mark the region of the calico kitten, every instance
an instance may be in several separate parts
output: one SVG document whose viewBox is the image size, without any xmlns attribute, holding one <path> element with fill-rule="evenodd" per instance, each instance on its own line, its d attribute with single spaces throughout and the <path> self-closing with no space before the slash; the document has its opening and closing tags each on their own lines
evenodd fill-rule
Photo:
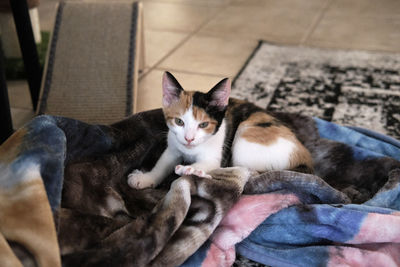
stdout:
<svg viewBox="0 0 400 267">
<path fill-rule="evenodd" d="M 264 110 L 248 102 L 230 98 L 231 85 L 229 80 L 225 78 L 216 85 L 207 93 L 203 93 L 195 91 L 185 91 L 171 73 L 166 72 L 163 77 L 162 85 L 163 89 L 163 112 L 169 129 L 167 143 L 167 147 L 151 171 L 144 173 L 138 170 L 133 171 L 128 177 L 128 184 L 132 187 L 137 189 L 157 186 L 167 176 L 175 169 L 175 173 L 179 175 L 195 175 L 206 178 L 211 178 L 206 172 L 220 167 L 233 166 L 241 166 L 253 169 L 260 172 L 271 170 L 294 170 L 301 169 L 312 173 L 312 160 L 309 151 L 301 144 L 292 131 Z M 184 162 L 190 165 L 180 165 Z"/>
</svg>

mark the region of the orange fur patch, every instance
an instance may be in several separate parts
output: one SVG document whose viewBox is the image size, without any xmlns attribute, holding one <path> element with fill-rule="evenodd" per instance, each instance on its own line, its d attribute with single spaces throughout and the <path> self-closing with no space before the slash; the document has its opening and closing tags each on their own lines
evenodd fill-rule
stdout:
<svg viewBox="0 0 400 267">
<path fill-rule="evenodd" d="M 205 133 L 211 134 L 214 132 L 217 125 L 217 121 L 208 116 L 204 109 L 194 106 L 193 109 L 193 115 L 196 120 L 200 123 L 204 122 L 208 122 L 209 123 L 207 127 L 201 129 L 207 132 Z"/>
<path fill-rule="evenodd" d="M 289 156 L 290 165 L 290 169 L 294 169 L 300 165 L 306 165 L 311 171 L 313 168 L 312 159 L 311 155 L 307 149 L 302 145 L 295 135 L 290 129 L 285 126 L 281 124 L 277 124 L 275 118 L 266 113 L 262 112 L 257 112 L 252 114 L 249 118 L 241 123 L 238 128 L 238 132 L 241 138 L 243 138 L 250 142 L 255 143 L 266 146 L 270 145 L 276 142 L 279 138 L 283 138 L 294 143 L 295 147 L 294 151 Z M 259 124 L 266 124 L 271 122 L 271 126 L 265 127 L 257 125 Z"/>
<path fill-rule="evenodd" d="M 171 122 L 175 119 L 173 118 L 178 118 L 182 116 L 190 107 L 192 104 L 193 96 L 194 92 L 188 91 L 182 91 L 179 96 L 179 100 L 172 104 L 168 107 L 163 107 L 164 117 L 165 115 L 166 120 Z"/>
<path fill-rule="evenodd" d="M 313 162 L 312 157 L 309 151 L 299 142 L 297 145 L 297 148 L 295 152 L 290 155 L 290 163 L 291 169 L 295 169 L 303 165 L 307 167 L 307 172 L 312 173 L 313 173 Z"/>
<path fill-rule="evenodd" d="M 238 130 L 243 138 L 250 142 L 257 143 L 264 145 L 268 145 L 273 143 L 280 137 L 291 140 L 293 136 L 292 132 L 288 128 L 281 125 L 273 125 L 274 118 L 266 113 L 260 112 L 256 112 L 250 116 L 247 120 L 242 122 L 239 126 Z M 269 123 L 273 124 L 269 127 L 258 126 L 258 124 L 262 124 L 264 123 Z"/>
</svg>

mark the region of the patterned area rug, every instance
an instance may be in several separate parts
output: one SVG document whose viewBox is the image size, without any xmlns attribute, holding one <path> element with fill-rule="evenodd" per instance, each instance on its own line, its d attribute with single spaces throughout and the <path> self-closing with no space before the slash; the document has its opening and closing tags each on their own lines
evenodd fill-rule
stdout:
<svg viewBox="0 0 400 267">
<path fill-rule="evenodd" d="M 400 54 L 377 53 L 354 51 L 335 51 L 311 48 L 276 46 L 265 42 L 261 42 L 235 80 L 232 92 L 232 96 L 248 100 L 272 111 L 296 112 L 305 115 L 313 116 L 344 125 L 349 125 L 367 128 L 400 139 Z"/>
<path fill-rule="evenodd" d="M 390 136 L 400 140 L 400 54 L 377 53 L 354 51 L 336 51 L 320 49 L 299 47 L 276 46 L 262 41 L 253 53 L 234 81 L 232 92 L 232 96 L 252 102 L 271 111 L 293 112 L 316 117 L 344 125 L 364 127 Z M 264 265 L 249 260 L 238 255 L 233 267 L 248 266 L 259 267 Z"/>
</svg>

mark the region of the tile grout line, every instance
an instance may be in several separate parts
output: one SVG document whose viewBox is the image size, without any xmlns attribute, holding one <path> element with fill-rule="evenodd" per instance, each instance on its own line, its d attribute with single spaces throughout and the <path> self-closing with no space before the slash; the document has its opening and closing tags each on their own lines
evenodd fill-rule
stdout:
<svg viewBox="0 0 400 267">
<path fill-rule="evenodd" d="M 139 80 L 143 79 L 148 74 L 155 69 L 157 69 L 160 64 L 168 57 L 171 55 L 180 48 L 190 39 L 196 34 L 206 25 L 212 20 L 225 8 L 227 8 L 227 6 L 223 7 L 219 7 L 217 11 L 215 11 L 214 15 L 210 16 L 210 18 L 203 22 L 197 29 L 190 33 L 180 42 L 168 53 L 159 60 L 152 66 L 146 70 L 140 75 Z"/>
<path fill-rule="evenodd" d="M 312 24 L 309 29 L 303 37 L 300 42 L 299 45 L 304 45 L 305 43 L 314 32 L 317 27 L 320 23 L 325 15 L 327 11 L 335 0 L 328 0 L 320 13 L 316 18 Z"/>
<path fill-rule="evenodd" d="M 164 68 L 160 67 L 156 67 L 158 68 L 154 68 L 153 70 L 166 71 L 176 72 L 185 74 L 194 75 L 203 75 L 213 77 L 226 77 L 226 75 L 222 74 L 205 73 L 201 73 L 197 72 L 183 70 L 169 69 L 168 70 Z"/>
<path fill-rule="evenodd" d="M 166 4 L 164 3 L 171 4 L 177 4 L 189 6 L 206 7 L 220 7 L 224 5 L 225 4 L 220 4 L 212 5 L 204 4 L 200 3 L 200 5 L 197 1 L 189 2 L 175 2 L 171 1 L 155 0 L 151 0 L 149 1 L 145 1 L 148 3 L 157 3 Z"/>
</svg>

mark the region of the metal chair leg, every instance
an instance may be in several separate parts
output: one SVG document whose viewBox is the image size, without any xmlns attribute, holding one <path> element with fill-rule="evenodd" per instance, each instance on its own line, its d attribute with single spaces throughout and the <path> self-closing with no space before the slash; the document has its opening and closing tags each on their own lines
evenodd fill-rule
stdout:
<svg viewBox="0 0 400 267">
<path fill-rule="evenodd" d="M 42 75 L 42 71 L 40 67 L 38 54 L 35 42 L 30 18 L 29 13 L 28 5 L 26 0 L 12 0 L 10 2 L 12 10 L 17 32 L 24 64 L 30 90 L 31 98 L 34 110 L 36 110 L 39 97 L 41 80 Z"/>
<path fill-rule="evenodd" d="M 0 42 L 0 144 L 2 144 L 13 132 L 12 120 L 11 115 L 9 101 L 6 81 L 5 76 L 3 57 L 3 52 L 2 47 Z"/>
</svg>

